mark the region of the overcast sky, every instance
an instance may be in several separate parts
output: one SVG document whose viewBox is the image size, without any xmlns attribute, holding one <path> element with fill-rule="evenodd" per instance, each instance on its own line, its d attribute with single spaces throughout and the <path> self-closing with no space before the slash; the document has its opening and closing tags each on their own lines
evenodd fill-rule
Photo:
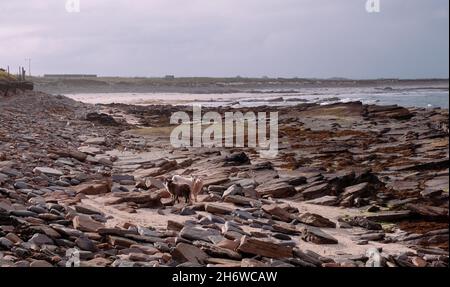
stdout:
<svg viewBox="0 0 450 287">
<path fill-rule="evenodd" d="M 411 78 L 449 77 L 449 0 L 381 0 L 381 13 L 366 13 L 366 0 L 131 0 L 80 0 L 81 13 L 67 13 L 65 0 L 0 0 L 0 66 L 11 65 L 16 70 L 18 65 L 25 65 L 25 58 L 32 58 L 32 70 L 33 74 L 56 73 L 91 73 L 110 76 L 159 76 L 169 74 L 180 76 L 233 76 L 328 77 L 371 78 L 388 77 Z"/>
</svg>

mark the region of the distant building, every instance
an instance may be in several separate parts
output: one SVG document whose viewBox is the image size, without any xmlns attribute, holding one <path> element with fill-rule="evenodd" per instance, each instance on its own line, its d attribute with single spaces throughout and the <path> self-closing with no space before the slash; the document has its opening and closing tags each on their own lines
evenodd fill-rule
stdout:
<svg viewBox="0 0 450 287">
<path fill-rule="evenodd" d="M 175 76 L 174 75 L 167 75 L 163 78 L 167 80 L 171 80 L 175 79 Z"/>
<path fill-rule="evenodd" d="M 44 77 L 47 78 L 97 78 L 97 75 L 93 74 L 45 74 Z"/>
</svg>

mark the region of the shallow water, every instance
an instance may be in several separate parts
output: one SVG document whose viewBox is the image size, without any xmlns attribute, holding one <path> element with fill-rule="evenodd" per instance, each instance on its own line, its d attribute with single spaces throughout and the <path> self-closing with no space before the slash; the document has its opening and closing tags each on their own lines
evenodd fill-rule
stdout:
<svg viewBox="0 0 450 287">
<path fill-rule="evenodd" d="M 323 105 L 341 102 L 361 101 L 365 104 L 392 105 L 397 105 L 405 107 L 436 108 L 438 107 L 449 109 L 449 94 L 448 89 L 412 89 L 382 90 L 374 88 L 342 89 L 323 89 L 318 89 L 300 90 L 296 92 L 291 91 L 284 93 L 279 91 L 275 92 L 247 92 L 223 94 L 198 94 L 176 93 L 108 93 L 86 94 L 67 94 L 66 96 L 79 101 L 94 104 L 101 104 L 120 103 L 141 105 L 164 104 L 200 104 L 206 106 L 223 106 L 248 107 L 265 105 L 278 106 L 287 106 L 296 105 L 302 103 L 318 103 Z"/>
</svg>

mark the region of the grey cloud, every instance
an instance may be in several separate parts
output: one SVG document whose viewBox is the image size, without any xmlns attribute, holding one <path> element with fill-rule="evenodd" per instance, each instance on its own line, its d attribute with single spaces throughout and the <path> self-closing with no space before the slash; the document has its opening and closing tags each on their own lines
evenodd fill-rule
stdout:
<svg viewBox="0 0 450 287">
<path fill-rule="evenodd" d="M 25 0 L 21 1 L 2 1 L 0 8 L 2 15 L 0 19 L 0 66 L 24 64 L 24 58 L 33 58 L 33 72 L 38 74 L 51 73 L 95 73 L 103 75 L 142 76 L 158 76 L 166 74 L 174 74 L 180 76 L 245 76 L 326 77 L 339 76 L 355 78 L 399 77 L 406 78 L 435 77 L 448 77 L 449 63 L 448 13 L 449 5 L 448 0 L 381 0 L 381 14 L 368 14 L 365 10 L 365 0 L 135 0 L 81 0 L 81 13 L 70 14 L 65 11 L 65 0 Z"/>
</svg>

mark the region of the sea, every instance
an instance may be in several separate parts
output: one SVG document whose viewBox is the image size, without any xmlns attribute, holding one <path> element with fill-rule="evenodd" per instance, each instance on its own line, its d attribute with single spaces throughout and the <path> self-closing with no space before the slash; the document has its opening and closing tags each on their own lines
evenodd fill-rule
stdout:
<svg viewBox="0 0 450 287">
<path fill-rule="evenodd" d="M 118 103 L 140 105 L 170 104 L 175 105 L 188 105 L 195 104 L 207 107 L 229 106 L 238 108 L 243 107 L 270 106 L 293 106 L 304 103 L 316 103 L 322 105 L 360 101 L 364 104 L 389 105 L 396 105 L 411 108 L 436 108 L 449 109 L 449 93 L 448 88 L 407 88 L 403 89 L 359 88 L 316 88 L 318 89 L 286 90 L 281 89 L 275 90 L 254 90 L 235 93 L 90 93 L 66 94 L 66 96 L 75 100 L 87 103 L 96 104 L 105 104 Z"/>
</svg>

